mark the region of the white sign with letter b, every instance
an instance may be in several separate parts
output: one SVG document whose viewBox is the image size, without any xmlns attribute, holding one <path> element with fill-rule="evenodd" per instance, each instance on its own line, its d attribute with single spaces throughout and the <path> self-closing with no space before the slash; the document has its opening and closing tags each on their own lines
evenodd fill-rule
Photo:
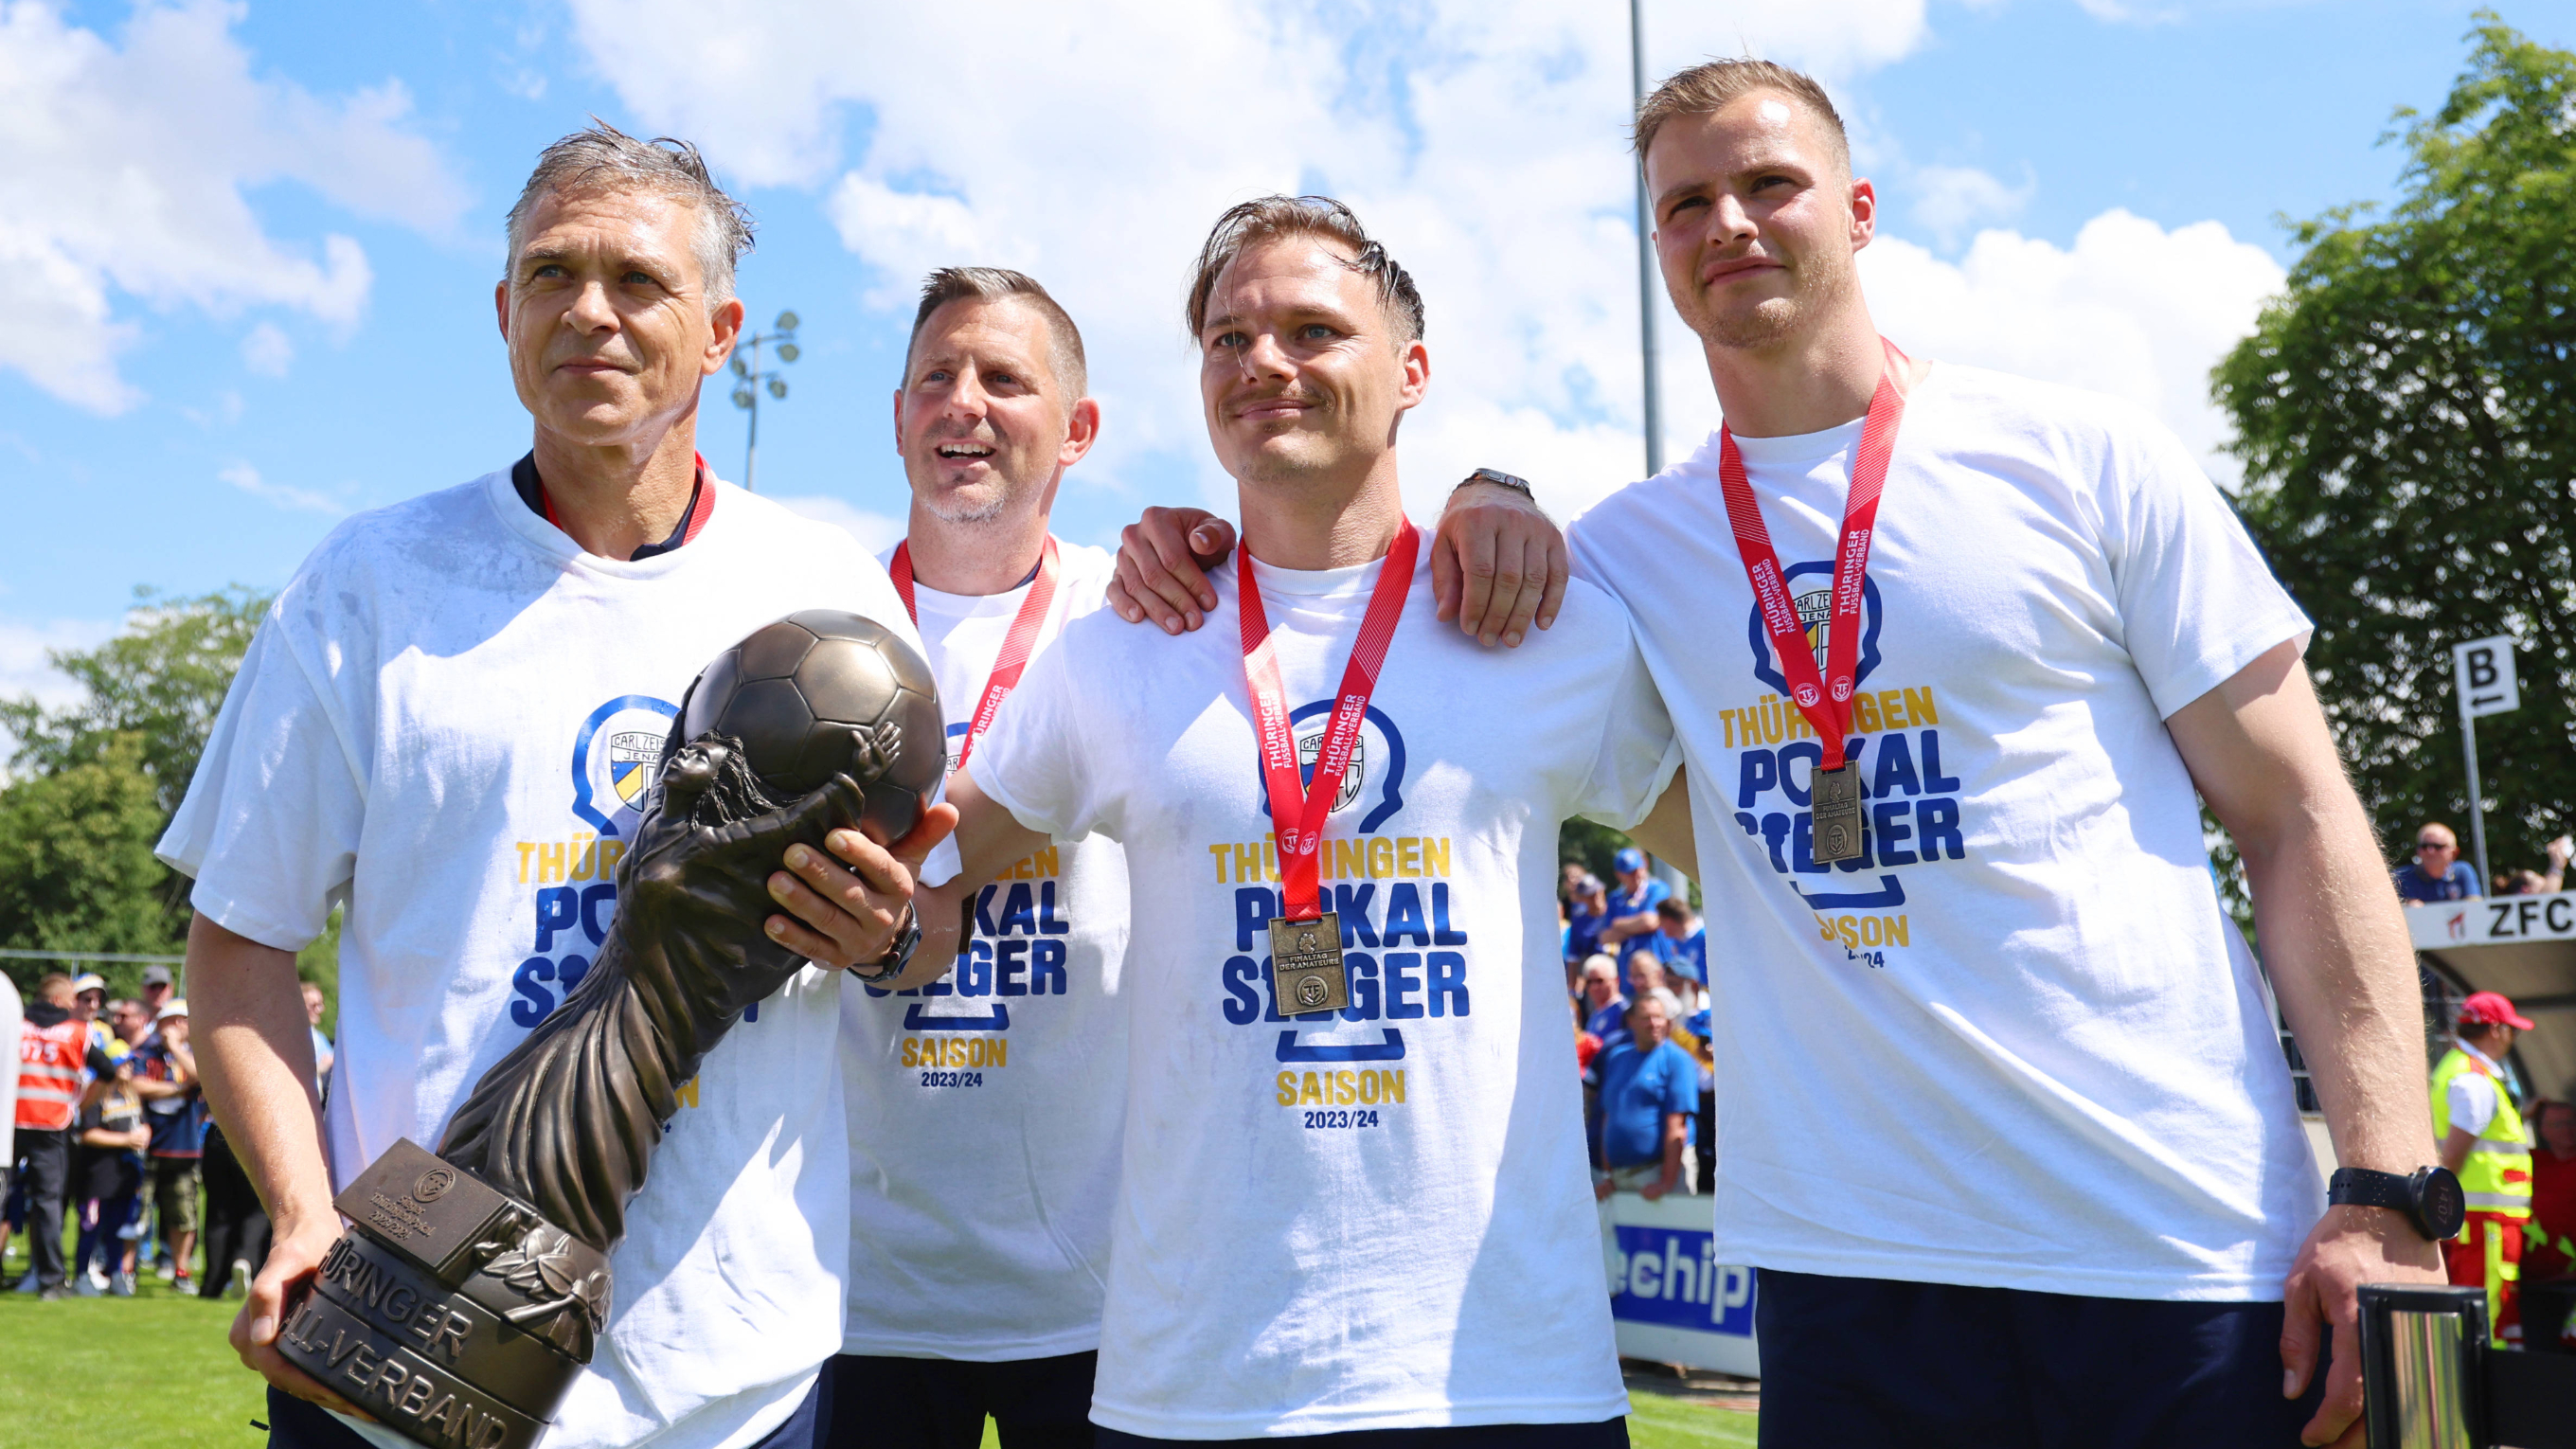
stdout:
<svg viewBox="0 0 2576 1449">
<path fill-rule="evenodd" d="M 2495 637 L 2454 645 L 2455 679 L 2462 717 L 2466 720 L 2513 711 L 2520 707 L 2515 665 L 2515 642 L 2512 636 Z"/>
</svg>

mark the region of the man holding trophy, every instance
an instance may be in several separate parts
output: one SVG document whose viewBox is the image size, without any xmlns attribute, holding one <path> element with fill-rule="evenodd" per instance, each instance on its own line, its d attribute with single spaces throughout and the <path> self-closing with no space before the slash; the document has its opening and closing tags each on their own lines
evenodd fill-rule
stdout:
<svg viewBox="0 0 2576 1449">
<path fill-rule="evenodd" d="M 725 365 L 743 316 L 731 279 L 750 227 L 687 145 L 640 142 L 601 125 L 548 148 L 512 214 L 497 316 L 536 445 L 514 468 L 348 520 L 308 559 L 254 639 L 161 857 L 196 879 L 189 965 L 207 1094 L 276 1220 L 277 1242 L 232 1331 L 235 1348 L 269 1380 L 272 1445 L 437 1444 L 802 1449 L 815 1439 L 821 1362 L 840 1342 L 848 1180 L 836 1050 L 841 984 L 817 964 L 893 970 L 909 957 L 911 872 L 948 817 L 920 806 L 938 781 L 939 717 L 916 637 L 883 569 L 848 540 L 716 479 L 693 449 L 699 382 Z M 321 1127 L 292 953 L 320 933 L 342 908 L 340 1050 Z M 828 902 L 782 870 L 830 841 L 857 866 L 842 900 Z"/>
</svg>

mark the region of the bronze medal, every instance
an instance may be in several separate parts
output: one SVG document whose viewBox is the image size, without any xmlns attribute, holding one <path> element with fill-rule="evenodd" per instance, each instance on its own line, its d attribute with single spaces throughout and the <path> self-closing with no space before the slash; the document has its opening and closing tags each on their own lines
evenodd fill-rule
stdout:
<svg viewBox="0 0 2576 1449">
<path fill-rule="evenodd" d="M 1821 865 L 1862 857 L 1862 810 L 1857 766 L 1848 764 L 1836 770 L 1815 769 L 1812 774 L 1812 859 Z"/>
<path fill-rule="evenodd" d="M 1325 912 L 1317 919 L 1297 920 L 1281 917 L 1269 920 L 1274 991 L 1281 1013 L 1292 1015 L 1338 1010 L 1350 1004 L 1338 912 Z"/>
</svg>

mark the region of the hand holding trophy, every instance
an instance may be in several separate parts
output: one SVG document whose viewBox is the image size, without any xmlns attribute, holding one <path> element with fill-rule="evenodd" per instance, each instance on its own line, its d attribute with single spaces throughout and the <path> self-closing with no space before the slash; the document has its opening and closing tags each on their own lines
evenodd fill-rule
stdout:
<svg viewBox="0 0 2576 1449">
<path fill-rule="evenodd" d="M 886 842 L 908 832 L 945 768 L 942 718 L 929 665 L 892 631 L 857 615 L 815 610 L 762 627 L 703 670 L 682 706 L 632 848 L 619 865 L 617 913 L 597 960 L 569 999 L 483 1077 L 453 1117 L 436 1155 L 405 1139 L 371 1164 L 335 1202 L 351 1223 L 289 1315 L 278 1343 L 287 1358 L 406 1437 L 442 1449 L 521 1449 L 536 1442 L 609 1320 L 611 1251 L 684 1086 L 743 1011 L 781 988 L 806 963 L 762 934 L 770 877 L 792 843 L 820 850 L 830 830 L 858 827 Z M 899 969 L 918 933 L 907 932 L 890 969 Z"/>
</svg>

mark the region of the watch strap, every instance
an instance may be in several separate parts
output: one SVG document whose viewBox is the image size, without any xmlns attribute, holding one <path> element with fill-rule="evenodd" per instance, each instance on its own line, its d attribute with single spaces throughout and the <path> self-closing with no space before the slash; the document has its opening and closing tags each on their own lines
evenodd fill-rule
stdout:
<svg viewBox="0 0 2576 1449">
<path fill-rule="evenodd" d="M 2414 1215 L 2415 1194 L 2409 1177 L 2369 1169 L 2341 1167 L 2329 1179 L 2328 1199 L 2331 1204 L 2386 1208 Z"/>
<path fill-rule="evenodd" d="M 1526 480 L 1491 468 L 1480 467 L 1475 470 L 1457 486 L 1462 488 L 1475 483 L 1490 483 L 1519 493 L 1535 502 L 1533 488 Z"/>
</svg>

